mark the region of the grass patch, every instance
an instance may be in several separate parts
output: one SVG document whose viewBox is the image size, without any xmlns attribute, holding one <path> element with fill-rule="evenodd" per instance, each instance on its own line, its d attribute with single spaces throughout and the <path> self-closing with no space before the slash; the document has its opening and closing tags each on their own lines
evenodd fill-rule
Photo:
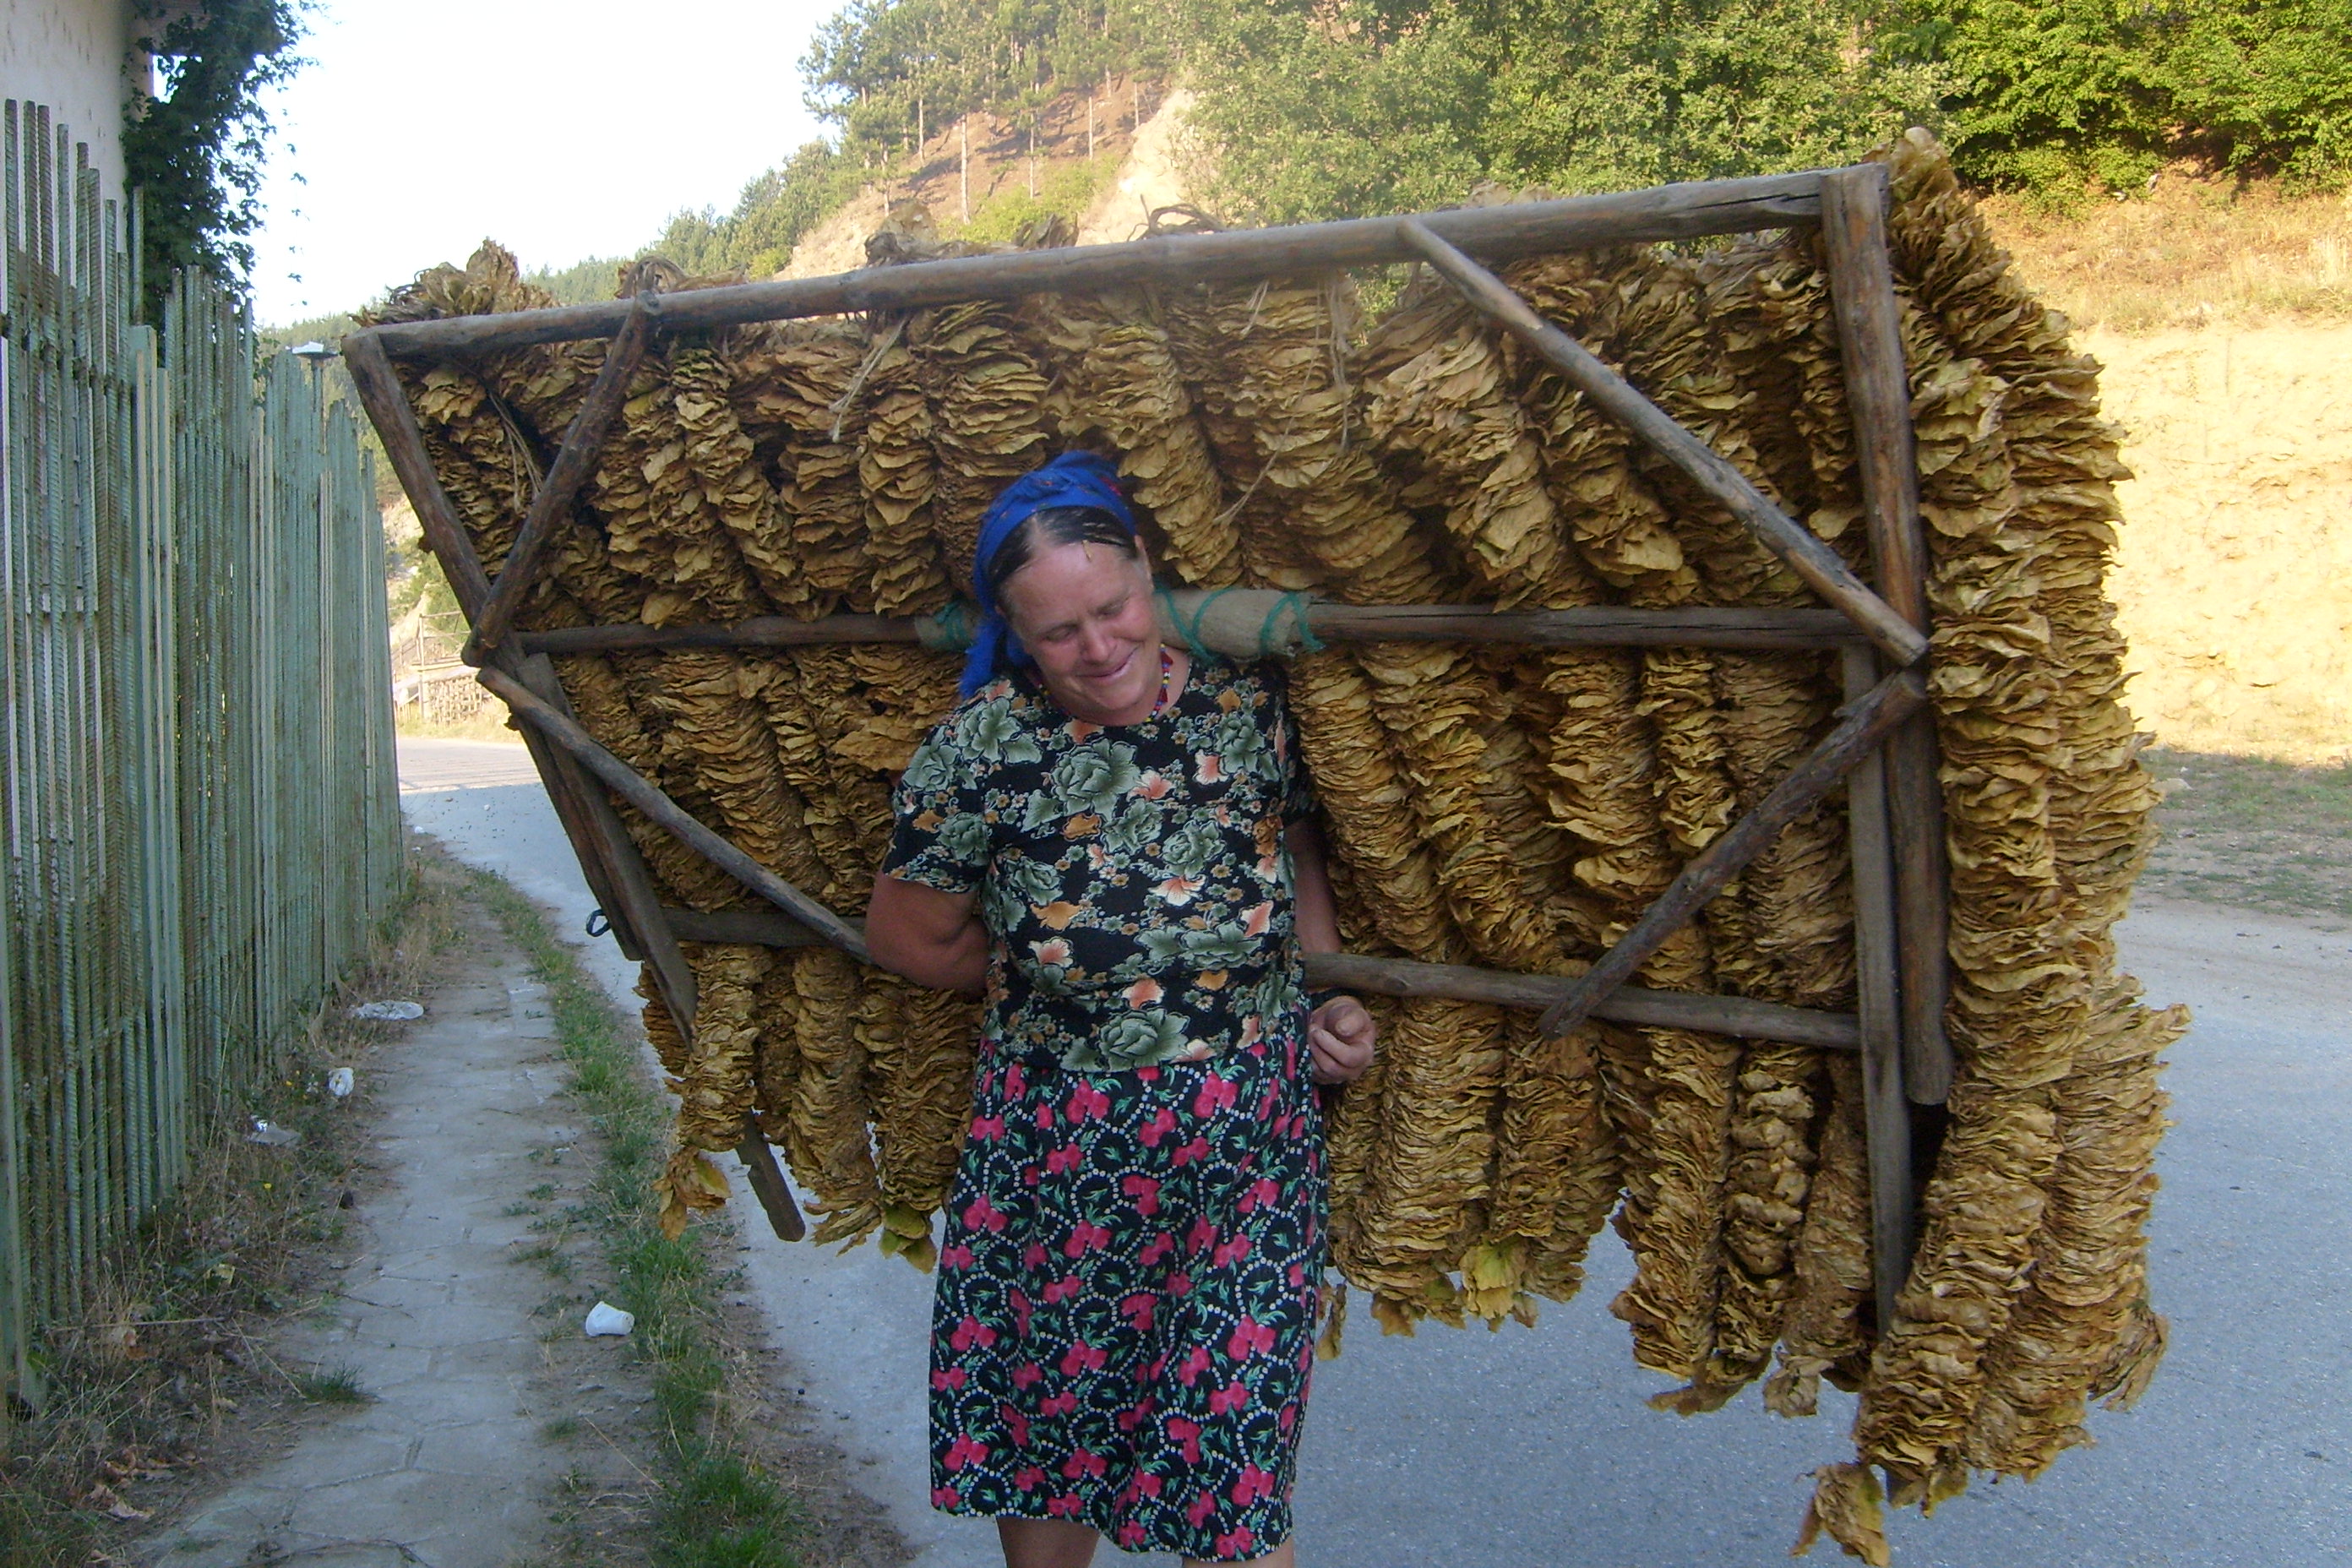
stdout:
<svg viewBox="0 0 2352 1568">
<path fill-rule="evenodd" d="M 344 1405 L 362 1405 L 374 1403 L 375 1396 L 362 1386 L 357 1371 L 344 1364 L 295 1375 L 293 1380 L 298 1392 L 309 1403 Z"/>
<path fill-rule="evenodd" d="M 1075 226 L 1081 220 L 1099 192 L 1114 179 L 1118 171 L 1116 161 L 1106 158 L 1094 163 L 1077 162 L 1049 169 L 1033 196 L 1024 185 L 1001 191 L 984 200 L 972 213 L 969 224 L 947 226 L 947 237 L 980 243 L 1005 244 L 1042 219 L 1058 216 Z"/>
<path fill-rule="evenodd" d="M 694 1231 L 672 1241 L 657 1228 L 651 1188 L 670 1153 L 671 1117 L 668 1105 L 639 1069 L 633 1046 L 610 1002 L 530 900 L 494 875 L 472 873 L 472 893 L 490 911 L 548 989 L 558 1047 L 572 1074 L 572 1091 L 601 1135 L 602 1152 L 576 1216 L 580 1228 L 602 1238 L 611 1300 L 637 1317 L 629 1348 L 650 1371 L 660 1451 L 650 1556 L 658 1568 L 796 1568 L 807 1527 L 803 1515 L 730 1429 L 721 1408 L 730 1373 L 713 1305 L 719 1283 Z"/>
<path fill-rule="evenodd" d="M 2155 894 L 2269 910 L 2352 917 L 2352 764 L 2305 767 L 2260 758 L 2158 750 L 2148 753 L 2149 764 L 2167 795 L 2156 816 L 2162 837 L 2141 885 Z"/>
<path fill-rule="evenodd" d="M 261 1415 L 300 1403 L 341 1405 L 369 1398 L 347 1368 L 292 1371 L 268 1354 L 269 1319 L 318 1303 L 318 1262 L 345 1232 L 341 1199 L 362 1179 L 368 1052 L 403 1026 L 349 1020 L 348 1005 L 371 996 L 417 994 L 459 929 L 455 879 L 422 855 L 412 859 L 410 882 L 373 955 L 284 1044 L 275 1072 L 194 1140 L 185 1178 L 93 1282 L 82 1315 L 47 1327 L 37 1358 L 47 1394 L 40 1411 L 0 1412 L 0 1568 L 58 1568 L 106 1561 L 152 1510 L 171 1500 Z M 344 1100 L 325 1091 L 328 1068 L 361 1064 L 362 1095 Z M 299 1143 L 272 1147 L 246 1142 L 256 1117 L 300 1132 Z"/>
<path fill-rule="evenodd" d="M 505 705 L 486 693 L 482 706 L 464 717 L 437 718 L 426 712 L 421 705 L 411 704 L 395 710 L 395 731 L 404 737 L 469 740 L 520 743 L 520 737 L 510 723 Z"/>
<path fill-rule="evenodd" d="M 2352 318 L 2352 204 L 2340 195 L 2288 196 L 2268 183 L 2206 177 L 2185 166 L 2162 171 L 2150 191 L 2133 199 L 2094 201 L 2069 214 L 2014 195 L 1990 197 L 1983 205 L 1999 241 L 2012 252 L 2020 274 L 2040 297 L 2082 327 L 2099 325 L 2126 334 L 2176 327 Z"/>
</svg>

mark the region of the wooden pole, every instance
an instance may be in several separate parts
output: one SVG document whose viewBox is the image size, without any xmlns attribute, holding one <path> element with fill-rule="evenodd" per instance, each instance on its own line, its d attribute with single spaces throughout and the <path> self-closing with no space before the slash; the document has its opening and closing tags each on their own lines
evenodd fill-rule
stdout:
<svg viewBox="0 0 2352 1568">
<path fill-rule="evenodd" d="M 1874 748 L 1860 756 L 1848 778 L 1849 846 L 1853 907 L 1858 1028 L 1872 1210 L 1872 1261 L 1880 1333 L 1894 1321 L 1896 1300 L 1909 1272 L 1914 1248 L 1916 1209 L 1909 1108 L 1905 1096 L 1893 854 L 1888 839 L 1885 774 L 1880 752 Z M 1842 673 L 1848 701 L 1864 699 L 1877 679 L 1875 659 L 1867 648 L 1850 648 L 1842 657 Z"/>
<path fill-rule="evenodd" d="M 464 659 L 477 665 L 502 642 L 527 593 L 538 578 L 542 555 L 559 520 L 569 510 L 583 483 L 588 479 L 611 426 L 620 412 L 648 342 L 652 295 L 639 294 L 619 332 L 609 344 L 603 365 L 564 437 L 557 455 L 534 497 L 498 578 L 474 623 Z"/>
<path fill-rule="evenodd" d="M 594 805 L 610 805 L 568 754 L 525 724 L 520 731 L 591 889 L 625 957 L 635 962 L 648 962 L 652 950 L 641 928 L 644 909 L 632 905 L 614 865 L 611 847 L 597 831 Z M 514 660 L 510 655 L 504 661 L 514 675 L 544 700 L 570 710 L 551 660 L 540 655 Z M 658 915 L 657 900 L 649 906 Z"/>
<path fill-rule="evenodd" d="M 1752 811 L 1732 825 L 1690 863 L 1626 934 L 1544 1015 L 1543 1028 L 1554 1035 L 1571 1029 L 1589 1016 L 1599 999 L 1622 984 L 1777 837 L 1789 823 L 1821 799 L 1882 736 L 1927 699 L 1917 677 L 1899 671 L 1843 709 L 1832 731 L 1790 770 Z"/>
<path fill-rule="evenodd" d="M 1693 1029 L 1738 1037 L 1772 1039 L 1849 1051 L 1857 1049 L 1860 1037 L 1855 1016 L 1735 997 L 1658 991 L 1622 984 L 1595 1006 L 1593 1016 L 1636 1026 Z M 1540 1009 L 1559 1000 L 1573 985 L 1573 977 L 1519 973 L 1372 955 L 1310 953 L 1304 956 L 1308 984 L 1388 995 L 1440 997 Z M 706 912 L 672 909 L 663 911 L 674 928 L 688 941 L 749 943 L 790 949 L 819 942 L 800 923 L 773 910 L 743 910 Z"/>
<path fill-rule="evenodd" d="M 732 623 L 658 626 L 633 625 L 578 627 L 516 634 L 516 644 L 530 650 L 557 654 L 706 647 L 774 647 L 856 643 L 924 642 L 923 628 L 932 623 L 933 617 L 892 617 L 866 615 L 844 615 L 803 621 L 781 616 L 754 617 Z"/>
<path fill-rule="evenodd" d="M 1727 996 L 1668 992 L 1622 984 L 1594 1005 L 1591 1016 L 1634 1026 L 1688 1029 L 1747 1038 L 1772 1039 L 1843 1050 L 1855 1050 L 1859 1037 L 1854 1016 Z M 1524 974 L 1368 955 L 1310 953 L 1304 959 L 1309 984 L 1390 995 L 1442 997 L 1528 1008 L 1548 1008 L 1562 1000 L 1577 984 L 1573 977 Z"/>
<path fill-rule="evenodd" d="M 1127 242 L 978 256 L 868 268 L 822 279 L 766 281 L 669 294 L 662 300 L 662 324 L 676 332 L 747 322 L 1122 287 L 1314 273 L 1412 259 L 1391 217 L 1261 229 L 1150 237 Z M 1818 219 L 1821 171 L 1656 187 L 1642 191 L 1427 214 L 1427 227 L 1468 253 L 1492 258 L 1810 225 Z M 614 336 L 626 317 L 626 300 L 581 306 L 381 325 L 362 331 L 401 359 L 462 356 L 535 343 Z"/>
<path fill-rule="evenodd" d="M 1847 616 L 1899 665 L 1908 666 L 1924 657 L 1927 644 L 1917 629 L 1852 574 L 1832 549 L 1782 512 L 1735 467 L 1695 437 L 1570 336 L 1543 320 L 1515 291 L 1418 218 L 1405 218 L 1397 225 L 1407 244 L 1461 292 L 1465 299 L 1549 362 L 1598 406 L 1616 418 L 1746 525 L 1760 542 L 1825 600 Z"/>
<path fill-rule="evenodd" d="M 1908 378 L 1885 224 L 1889 196 L 1885 166 L 1867 163 L 1824 176 L 1822 235 L 1854 428 L 1859 471 L 1878 591 L 1892 607 L 1922 633 L 1932 628 L 1926 587 L 1931 560 L 1919 507 L 1915 435 L 1910 418 Z M 1889 792 L 1894 834 L 1906 1089 L 1915 1103 L 1942 1104 L 1948 1096 L 1954 1061 L 1944 1018 L 1949 993 L 1948 913 L 1949 885 L 1937 745 L 1932 711 L 1922 710 L 1905 723 L 1888 747 Z"/>
<path fill-rule="evenodd" d="M 1539 647 L 1683 646 L 1738 648 L 1826 647 L 1860 636 L 1851 623 L 1835 610 L 1716 608 L 1647 609 L 1627 606 L 1593 606 L 1552 610 L 1498 610 L 1484 606 L 1409 605 L 1360 606 L 1317 601 L 1309 605 L 1306 627 L 1319 640 L 1361 642 L 1389 641 L 1504 643 Z"/>
<path fill-rule="evenodd" d="M 646 963 L 673 1022 L 690 1041 L 698 1010 L 698 987 L 668 911 L 662 906 L 647 868 L 608 798 L 584 775 L 579 763 L 528 723 L 524 732 L 564 827 L 625 952 Z M 749 1118 L 736 1152 L 775 1237 L 795 1242 L 805 1236 L 805 1223 L 755 1118 Z M 551 709 L 572 719 L 568 700 L 550 660 L 539 656 L 521 662 L 518 679 Z"/>
<path fill-rule="evenodd" d="M 743 1134 L 735 1149 L 749 1183 L 778 1238 L 791 1243 L 804 1238 L 805 1224 L 756 1112 L 745 1114 Z"/>
<path fill-rule="evenodd" d="M 813 930 L 827 942 L 862 962 L 871 962 L 861 933 L 677 805 L 664 792 L 596 742 L 583 727 L 498 668 L 490 667 L 478 670 L 477 679 L 508 703 L 517 716 L 536 726 L 625 800 L 746 886 Z"/>
<path fill-rule="evenodd" d="M 400 384 L 374 328 L 347 335 L 340 343 L 343 360 L 362 405 L 384 446 L 387 457 L 416 511 L 424 538 L 439 560 L 460 608 L 471 625 L 489 594 L 488 584 L 456 510 L 434 468 L 413 407 Z"/>
<path fill-rule="evenodd" d="M 1203 646 L 1236 658 L 1287 657 L 1304 647 L 1301 630 L 1321 642 L 1427 641 L 1517 644 L 1538 647 L 1676 646 L 1747 648 L 1819 648 L 1856 641 L 1863 635 L 1834 610 L 1592 606 L 1560 610 L 1504 611 L 1480 606 L 1340 605 L 1269 590 L 1175 590 L 1162 596 L 1161 636 L 1173 643 L 1198 639 Z M 835 616 L 803 621 L 774 616 L 717 625 L 588 626 L 515 634 L 514 644 L 534 652 L 560 654 L 691 647 L 769 647 L 866 642 L 914 642 L 942 652 L 966 647 L 976 614 L 966 605 L 935 616 Z"/>
</svg>

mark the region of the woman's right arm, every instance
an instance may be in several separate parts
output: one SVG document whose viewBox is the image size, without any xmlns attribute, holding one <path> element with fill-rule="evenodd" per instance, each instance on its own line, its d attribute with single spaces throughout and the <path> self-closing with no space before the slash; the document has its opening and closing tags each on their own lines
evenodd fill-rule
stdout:
<svg viewBox="0 0 2352 1568">
<path fill-rule="evenodd" d="M 877 877 L 867 912 L 866 939 L 874 963 L 930 988 L 977 995 L 983 990 L 992 943 L 977 910 L 977 893 L 950 894 L 882 873 Z"/>
</svg>

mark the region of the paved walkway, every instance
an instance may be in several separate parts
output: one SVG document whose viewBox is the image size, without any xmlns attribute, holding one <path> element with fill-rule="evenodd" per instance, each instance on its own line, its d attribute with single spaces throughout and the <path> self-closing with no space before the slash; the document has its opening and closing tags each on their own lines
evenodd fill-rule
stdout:
<svg viewBox="0 0 2352 1568">
<path fill-rule="evenodd" d="M 580 1133 L 562 1100 L 544 992 L 487 920 L 463 946 L 465 969 L 427 1002 L 427 1016 L 375 1055 L 359 1086 L 381 1111 L 374 1163 L 389 1180 L 357 1204 L 362 1246 L 328 1305 L 270 1348 L 289 1368 L 350 1369 L 373 1403 L 308 1423 L 295 1448 L 150 1542 L 142 1560 L 156 1568 L 239 1568 L 289 1560 L 321 1568 L 500 1568 L 540 1546 L 558 1479 L 583 1458 L 540 1436 L 551 1417 L 591 1417 L 635 1396 L 578 1379 L 577 1368 L 626 1354 L 616 1339 L 555 1361 L 541 1334 L 578 1335 L 578 1313 L 533 1315 L 550 1298 L 550 1279 L 516 1256 L 537 1240 L 526 1192 L 553 1177 L 586 1173 L 585 1157 L 559 1163 Z"/>
</svg>

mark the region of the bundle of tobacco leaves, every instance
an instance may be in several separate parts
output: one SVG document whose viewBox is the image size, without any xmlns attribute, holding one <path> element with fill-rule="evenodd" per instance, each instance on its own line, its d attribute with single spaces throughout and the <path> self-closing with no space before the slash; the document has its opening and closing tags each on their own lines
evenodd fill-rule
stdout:
<svg viewBox="0 0 2352 1568">
<path fill-rule="evenodd" d="M 1331 1257 L 1384 1329 L 1535 1318 L 1538 1300 L 1574 1295 L 1590 1237 L 1612 1216 L 1637 1268 L 1615 1303 L 1641 1364 L 1677 1380 L 1661 1408 L 1711 1410 L 1753 1382 L 1781 1415 L 1812 1415 L 1822 1380 L 1860 1394 L 1856 1462 L 1823 1467 L 1805 1531 L 1883 1563 L 1883 1502 L 1932 1504 L 1979 1472 L 2035 1476 L 2085 1436 L 2086 1403 L 2126 1404 L 2147 1385 L 2166 1334 L 2147 1299 L 2144 1232 L 2164 1110 L 2158 1058 L 2186 1020 L 2142 1007 L 2110 940 L 2147 847 L 2152 792 L 2121 692 L 2124 648 L 2102 581 L 2114 542 L 2116 437 L 2097 416 L 2096 367 L 2015 281 L 1933 141 L 1917 132 L 1882 153 L 1895 179 L 1890 226 L 1932 558 L 1932 696 L 1950 847 L 1955 1084 L 1924 1195 L 1917 1256 L 1890 1322 L 1875 1310 L 1861 1071 L 1851 1052 L 1599 1022 L 1547 1040 L 1528 1013 L 1442 998 L 1376 999 L 1383 1054 L 1330 1114 Z M 980 512 L 1007 479 L 1071 445 L 1115 453 L 1167 582 L 1293 588 L 1362 603 L 1799 606 L 1810 595 L 1737 521 L 1433 278 L 1367 323 L 1348 279 L 1307 275 L 982 302 L 866 318 L 771 323 L 656 344 L 520 616 L 524 628 L 940 611 L 965 580 Z M 1318 792 L 1349 951 L 1540 974 L 1577 973 L 1826 732 L 1844 695 L 1836 658 L 1820 653 L 1393 644 L 1321 648 L 1292 661 L 1289 696 Z M 688 943 L 696 1016 L 674 1020 L 647 990 L 646 1028 L 680 1098 L 680 1152 L 662 1184 L 673 1223 L 725 1193 L 703 1156 L 757 1131 L 780 1147 L 827 1241 L 880 1243 L 924 1267 L 968 1113 L 976 1009 L 818 948 Z M 894 775 L 954 700 L 956 660 L 906 643 L 564 655 L 557 670 L 583 725 L 688 810 L 814 898 L 856 914 L 887 842 Z M 1506 279 L 1855 565 L 1869 565 L 1838 338 L 1816 239 L 1794 230 L 1688 255 L 1639 247 L 1518 259 Z M 1841 796 L 1801 817 L 1640 972 L 1641 984 L 1844 1012 L 1854 1006 L 1853 899 Z M 570 343 L 401 369 L 437 473 L 493 574 L 601 361 L 600 345 Z M 396 290 L 375 320 L 479 313 L 546 304 L 499 249 Z M 759 900 L 625 806 L 620 815 L 666 904 L 713 912 Z M 876 242 L 879 263 L 966 253 L 905 213 Z M 620 291 L 704 283 L 641 262 Z M 1348 1291 L 1335 1280 L 1325 1349 L 1336 1352 Z"/>
</svg>

